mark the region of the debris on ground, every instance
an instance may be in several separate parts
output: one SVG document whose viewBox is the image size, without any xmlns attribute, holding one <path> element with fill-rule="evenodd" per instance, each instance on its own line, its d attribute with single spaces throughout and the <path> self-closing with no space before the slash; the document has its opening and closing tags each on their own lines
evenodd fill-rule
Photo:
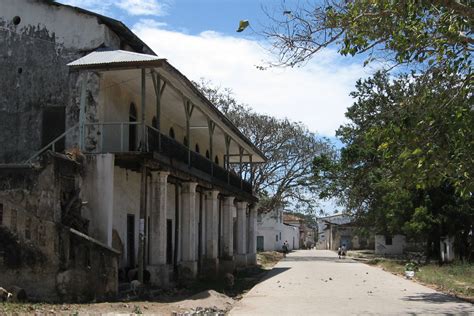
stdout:
<svg viewBox="0 0 474 316">
<path fill-rule="evenodd" d="M 217 292 L 213 290 L 208 290 L 199 293 L 190 297 L 186 300 L 180 302 L 179 307 L 180 308 L 187 311 L 193 315 L 203 315 L 207 314 L 203 311 L 209 310 L 209 312 L 216 313 L 220 314 L 220 312 L 224 313 L 231 308 L 235 301 L 231 298 L 224 294 Z M 187 314 L 185 313 L 180 315 Z"/>
</svg>

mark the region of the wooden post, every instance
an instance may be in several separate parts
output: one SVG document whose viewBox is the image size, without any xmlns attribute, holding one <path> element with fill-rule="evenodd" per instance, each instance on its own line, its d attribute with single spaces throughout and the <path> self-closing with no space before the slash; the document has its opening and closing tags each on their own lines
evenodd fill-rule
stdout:
<svg viewBox="0 0 474 316">
<path fill-rule="evenodd" d="M 141 150 L 142 152 L 146 151 L 146 141 L 147 143 L 146 136 L 145 113 L 146 109 L 146 69 L 142 67 L 141 72 L 141 113 L 142 135 L 142 139 Z"/>
<path fill-rule="evenodd" d="M 187 142 L 186 146 L 188 147 L 188 166 L 192 165 L 191 164 L 191 153 L 190 149 L 191 147 L 190 128 L 190 120 L 194 109 L 194 105 L 192 104 L 187 100 L 183 97 L 183 101 L 185 110 L 186 120 L 186 136 Z"/>
<path fill-rule="evenodd" d="M 163 91 L 161 88 L 161 79 L 160 75 L 156 73 L 152 73 L 152 77 L 154 88 L 156 99 L 156 130 L 157 128 L 160 132 L 161 130 L 161 98 Z M 166 85 L 164 82 L 163 86 L 163 90 Z"/>
<path fill-rule="evenodd" d="M 83 76 L 83 78 L 81 84 L 80 106 L 79 117 L 79 148 L 82 152 L 83 151 L 85 146 L 85 112 L 86 94 L 87 90 L 86 92 L 87 81 L 89 76 L 89 72 L 86 72 Z"/>
<path fill-rule="evenodd" d="M 147 169 L 144 160 L 141 171 L 141 176 L 140 199 L 140 208 L 139 231 L 139 239 L 138 262 L 138 280 L 143 284 L 144 261 L 145 239 L 146 228 L 145 227 L 146 210 L 147 200 Z"/>
<path fill-rule="evenodd" d="M 243 166 L 243 153 L 244 149 L 240 146 L 239 147 L 239 170 L 240 178 L 242 178 Z"/>
<path fill-rule="evenodd" d="M 253 166 L 254 167 L 252 162 L 253 158 L 253 157 L 250 153 L 249 158 L 250 175 L 250 182 L 252 189 L 252 194 L 253 192 L 254 184 L 253 186 L 254 178 L 254 170 Z"/>
<path fill-rule="evenodd" d="M 210 119 L 208 119 L 209 140 L 209 141 L 209 146 L 210 160 L 213 161 L 213 136 L 216 124 Z"/>
<path fill-rule="evenodd" d="M 225 135 L 225 141 L 226 153 L 225 166 L 228 171 L 229 169 L 229 155 L 230 147 L 231 137 L 227 135 Z"/>
</svg>

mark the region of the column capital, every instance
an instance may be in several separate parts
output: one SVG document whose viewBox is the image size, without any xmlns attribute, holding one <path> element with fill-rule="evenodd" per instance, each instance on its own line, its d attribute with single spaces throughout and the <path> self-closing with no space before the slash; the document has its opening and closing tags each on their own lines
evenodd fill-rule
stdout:
<svg viewBox="0 0 474 316">
<path fill-rule="evenodd" d="M 159 176 L 160 177 L 168 177 L 170 173 L 169 171 L 159 171 L 157 172 Z"/>
<path fill-rule="evenodd" d="M 192 193 L 196 192 L 197 183 L 195 182 L 183 182 L 182 185 L 182 193 Z"/>
<path fill-rule="evenodd" d="M 234 203 L 235 197 L 233 196 L 228 196 L 224 198 L 224 204 L 229 205 L 233 205 Z"/>
<path fill-rule="evenodd" d="M 241 201 L 237 202 L 237 209 L 240 210 L 246 210 L 248 203 L 249 202 L 244 201 Z"/>
<path fill-rule="evenodd" d="M 221 192 L 217 190 L 206 190 L 205 193 L 206 198 L 208 198 L 209 200 L 209 198 L 214 200 L 218 198 L 218 194 Z"/>
</svg>

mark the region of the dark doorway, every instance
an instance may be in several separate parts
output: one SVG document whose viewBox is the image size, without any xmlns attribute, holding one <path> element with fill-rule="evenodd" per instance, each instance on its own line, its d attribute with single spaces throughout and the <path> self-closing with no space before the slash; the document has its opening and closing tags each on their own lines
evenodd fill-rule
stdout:
<svg viewBox="0 0 474 316">
<path fill-rule="evenodd" d="M 50 107 L 43 110 L 42 127 L 42 147 L 47 145 L 56 138 L 65 132 L 65 107 Z M 60 152 L 64 151 L 65 147 L 65 139 L 63 138 L 55 143 L 55 151 Z"/>
<path fill-rule="evenodd" d="M 168 264 L 172 264 L 173 262 L 173 238 L 172 240 L 173 232 L 173 228 L 172 221 L 171 219 L 167 219 L 167 226 L 166 230 L 167 236 L 166 255 L 166 263 Z"/>
<path fill-rule="evenodd" d="M 257 251 L 264 251 L 264 236 L 257 236 Z"/>
<path fill-rule="evenodd" d="M 137 135 L 137 125 L 132 123 L 137 122 L 137 112 L 134 103 L 130 103 L 129 116 L 129 122 L 133 124 L 129 124 L 129 151 L 135 151 L 137 147 L 137 139 L 136 141 Z"/>
<path fill-rule="evenodd" d="M 131 268 L 135 268 L 135 215 L 133 214 L 127 214 L 127 255 L 128 263 Z"/>
</svg>

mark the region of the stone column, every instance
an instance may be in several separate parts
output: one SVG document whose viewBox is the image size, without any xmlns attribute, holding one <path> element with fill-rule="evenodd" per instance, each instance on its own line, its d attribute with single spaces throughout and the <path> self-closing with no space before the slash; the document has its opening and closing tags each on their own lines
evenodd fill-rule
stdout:
<svg viewBox="0 0 474 316">
<path fill-rule="evenodd" d="M 250 208 L 249 217 L 249 225 L 248 234 L 249 242 L 248 244 L 249 246 L 247 258 L 247 264 L 250 265 L 256 265 L 257 263 L 256 250 L 257 228 L 257 213 L 258 211 L 256 205 L 252 205 Z"/>
<path fill-rule="evenodd" d="M 167 206 L 167 180 L 169 173 L 167 172 L 162 171 L 158 172 L 152 172 L 151 195 L 150 226 L 150 251 L 149 255 L 150 259 L 150 264 L 147 268 L 150 273 L 151 282 L 156 285 L 161 286 L 167 286 L 169 282 L 168 271 L 166 264 L 166 228 Z"/>
<path fill-rule="evenodd" d="M 224 199 L 223 210 L 222 214 L 223 218 L 223 250 L 222 257 L 220 261 L 221 270 L 224 272 L 232 272 L 235 266 L 234 263 L 233 235 L 233 212 L 235 207 L 234 202 L 235 197 L 229 196 Z"/>
<path fill-rule="evenodd" d="M 197 183 L 193 182 L 187 182 L 183 184 L 181 197 L 182 199 L 182 212 L 181 225 L 182 229 L 181 234 L 182 239 L 181 244 L 181 253 L 180 274 L 180 278 L 187 279 L 195 278 L 197 274 L 197 254 L 195 244 L 196 238 L 198 237 L 196 231 L 196 189 Z"/>
<path fill-rule="evenodd" d="M 204 250 L 205 256 L 205 260 L 203 265 L 204 273 L 210 276 L 215 276 L 218 271 L 218 239 L 219 213 L 219 202 L 218 197 L 219 191 L 215 190 L 205 192 L 205 203 L 204 207 L 205 229 L 204 233 L 205 237 L 205 246 Z"/>
<path fill-rule="evenodd" d="M 237 239 L 236 264 L 239 266 L 246 266 L 247 262 L 247 234 L 246 236 L 247 230 L 247 218 L 246 214 L 247 208 L 247 202 L 237 202 Z"/>
</svg>

